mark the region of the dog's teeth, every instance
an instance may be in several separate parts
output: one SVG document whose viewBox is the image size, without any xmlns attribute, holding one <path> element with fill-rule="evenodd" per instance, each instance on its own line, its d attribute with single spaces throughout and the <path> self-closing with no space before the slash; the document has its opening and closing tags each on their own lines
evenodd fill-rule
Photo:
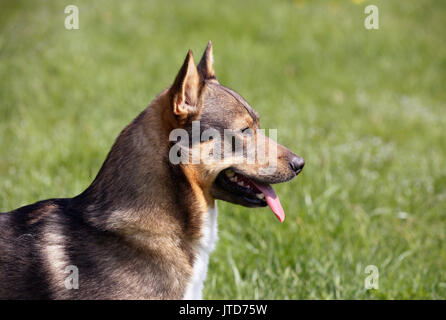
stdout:
<svg viewBox="0 0 446 320">
<path fill-rule="evenodd" d="M 228 170 L 224 173 L 226 173 L 226 176 L 231 178 L 232 177 L 236 174 L 235 173 L 233 170 Z"/>
<path fill-rule="evenodd" d="M 239 185 L 243 187 L 245 187 L 245 185 L 243 181 L 239 181 L 241 182 L 238 182 L 238 186 Z"/>
<path fill-rule="evenodd" d="M 229 180 L 233 182 L 237 182 L 237 178 L 235 175 L 233 178 L 232 176 Z"/>
<path fill-rule="evenodd" d="M 264 199 L 265 197 L 263 193 L 259 193 L 255 195 L 257 196 L 256 197 L 259 199 Z"/>
</svg>

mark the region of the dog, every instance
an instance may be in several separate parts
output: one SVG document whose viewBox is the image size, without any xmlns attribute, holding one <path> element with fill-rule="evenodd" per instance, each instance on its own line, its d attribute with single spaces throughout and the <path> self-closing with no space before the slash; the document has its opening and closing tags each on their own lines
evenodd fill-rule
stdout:
<svg viewBox="0 0 446 320">
<path fill-rule="evenodd" d="M 217 199 L 248 207 L 263 207 L 269 205 L 281 222 L 284 218 L 284 212 L 271 184 L 288 181 L 296 176 L 304 167 L 304 160 L 266 136 L 259 127 L 259 116 L 239 94 L 218 82 L 213 67 L 212 45 L 210 41 L 197 67 L 190 50 L 172 85 L 166 89 L 120 133 L 95 179 L 85 191 L 75 197 L 45 200 L 0 215 L 0 299 L 201 299 L 209 258 L 217 240 Z M 249 139 L 263 142 L 264 159 L 273 153 L 274 170 L 267 170 L 267 161 L 238 161 L 258 152 L 257 148 L 246 146 Z M 173 131 L 192 133 L 195 125 L 201 135 L 211 128 L 215 135 L 205 140 L 178 144 L 178 136 L 172 138 Z M 236 156 L 213 157 L 210 161 L 204 161 L 202 154 L 223 153 L 223 148 L 236 142 L 247 148 Z M 233 133 L 229 144 L 216 137 L 228 130 Z M 199 162 L 177 161 L 186 159 L 199 150 Z"/>
</svg>

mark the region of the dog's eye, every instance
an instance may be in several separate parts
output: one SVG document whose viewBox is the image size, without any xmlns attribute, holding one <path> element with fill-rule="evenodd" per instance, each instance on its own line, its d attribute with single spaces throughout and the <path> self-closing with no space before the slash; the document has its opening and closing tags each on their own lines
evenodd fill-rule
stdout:
<svg viewBox="0 0 446 320">
<path fill-rule="evenodd" d="M 253 132 L 250 127 L 247 127 L 241 130 L 242 135 L 243 134 L 246 135 L 251 135 Z"/>
</svg>

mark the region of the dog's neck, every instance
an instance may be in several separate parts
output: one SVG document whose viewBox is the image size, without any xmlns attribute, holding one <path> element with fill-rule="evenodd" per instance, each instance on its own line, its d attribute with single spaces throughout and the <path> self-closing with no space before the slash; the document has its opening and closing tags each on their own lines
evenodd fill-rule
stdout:
<svg viewBox="0 0 446 320">
<path fill-rule="evenodd" d="M 183 168 L 171 164 L 168 157 L 170 145 L 168 139 L 170 128 L 168 116 L 165 111 L 168 98 L 165 94 L 161 94 L 156 100 L 124 129 L 117 139 L 93 183 L 81 194 L 72 201 L 78 212 L 82 210 L 85 220 L 103 229 L 127 233 L 133 233 L 137 230 L 148 233 L 181 233 L 191 239 L 199 238 L 203 217 L 209 209 L 215 205 L 213 199 L 206 199 L 199 186 L 190 179 L 188 171 Z"/>
</svg>

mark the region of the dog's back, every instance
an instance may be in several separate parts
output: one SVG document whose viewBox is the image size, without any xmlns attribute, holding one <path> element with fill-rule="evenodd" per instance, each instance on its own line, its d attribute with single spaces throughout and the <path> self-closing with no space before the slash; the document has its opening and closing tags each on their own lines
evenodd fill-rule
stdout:
<svg viewBox="0 0 446 320">
<path fill-rule="evenodd" d="M 43 221 L 45 216 L 52 215 L 54 211 L 57 211 L 60 204 L 56 205 L 54 201 L 48 200 L 38 202 L 32 205 L 25 206 L 8 213 L 0 213 L 0 284 L 0 299 L 10 298 L 21 299 L 34 298 L 39 299 L 49 298 L 49 287 L 46 269 L 46 261 L 44 261 L 42 251 L 43 246 L 40 235 L 43 233 Z M 58 203 L 62 203 L 66 200 L 57 200 Z"/>
</svg>

